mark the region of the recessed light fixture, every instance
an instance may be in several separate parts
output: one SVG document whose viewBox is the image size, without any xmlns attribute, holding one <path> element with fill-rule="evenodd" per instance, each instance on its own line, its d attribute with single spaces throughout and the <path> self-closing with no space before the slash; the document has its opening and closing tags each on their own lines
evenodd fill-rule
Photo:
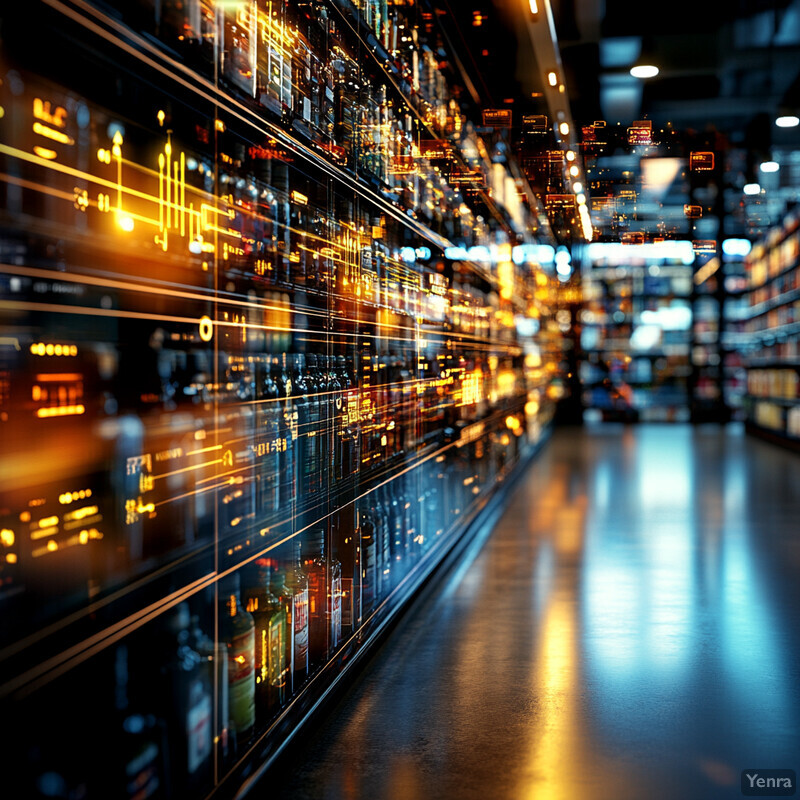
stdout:
<svg viewBox="0 0 800 800">
<path fill-rule="evenodd" d="M 659 74 L 659 68 L 653 65 L 636 65 L 630 69 L 630 74 L 634 77 L 642 79 L 651 78 Z"/>
<path fill-rule="evenodd" d="M 539 4 L 538 0 L 530 0 L 530 10 L 532 14 L 537 15 L 539 12 Z"/>
<path fill-rule="evenodd" d="M 779 166 L 778 162 L 772 161 L 766 161 L 760 164 L 760 171 L 766 173 L 773 173 L 779 171 Z"/>
<path fill-rule="evenodd" d="M 565 122 L 561 122 L 559 126 L 559 130 L 560 132 L 563 136 L 567 136 L 569 133 L 570 127 L 569 129 L 569 124 Z"/>
<path fill-rule="evenodd" d="M 761 189 L 760 185 L 757 183 L 747 183 L 743 188 L 743 192 L 748 195 L 755 195 L 760 193 Z"/>
<path fill-rule="evenodd" d="M 792 127 L 796 127 L 800 122 L 800 117 L 793 115 L 786 115 L 778 117 L 775 121 L 775 124 L 779 127 L 787 128 Z"/>
<path fill-rule="evenodd" d="M 550 71 L 547 75 L 548 82 L 551 87 L 555 87 L 558 83 L 558 77 L 556 72 Z"/>
</svg>

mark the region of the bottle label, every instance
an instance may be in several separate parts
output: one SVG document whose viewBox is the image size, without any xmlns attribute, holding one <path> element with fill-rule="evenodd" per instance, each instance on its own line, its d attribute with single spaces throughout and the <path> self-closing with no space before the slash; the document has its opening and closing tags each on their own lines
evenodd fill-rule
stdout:
<svg viewBox="0 0 800 800">
<path fill-rule="evenodd" d="M 285 680 L 286 644 L 285 645 L 283 618 L 282 614 L 274 616 L 270 623 L 269 630 L 268 678 L 271 685 L 275 687 L 283 687 Z"/>
<path fill-rule="evenodd" d="M 351 627 L 353 623 L 353 578 L 344 578 L 341 580 L 340 603 L 341 625 L 347 627 Z"/>
<path fill-rule="evenodd" d="M 228 671 L 230 715 L 237 732 L 248 731 L 255 723 L 255 631 L 251 628 L 247 632 L 233 637 L 229 646 Z"/>
<path fill-rule="evenodd" d="M 309 607 L 309 601 L 308 590 L 304 590 L 294 595 L 294 645 L 295 669 L 305 670 L 307 666 L 309 638 L 309 619 L 308 615 Z"/>
<path fill-rule="evenodd" d="M 188 768 L 189 773 L 193 773 L 211 756 L 212 740 L 211 730 L 212 724 L 212 701 L 210 695 L 204 692 L 198 701 L 191 707 L 187 716 Z"/>
<path fill-rule="evenodd" d="M 154 742 L 146 742 L 130 761 L 125 766 L 126 788 L 126 797 L 142 800 L 157 795 L 161 786 L 158 764 L 159 756 L 159 749 Z"/>
<path fill-rule="evenodd" d="M 341 639 L 343 617 L 342 596 L 343 582 L 341 578 L 337 578 L 331 582 L 330 609 L 331 635 L 331 648 L 332 650 L 339 646 Z"/>
</svg>

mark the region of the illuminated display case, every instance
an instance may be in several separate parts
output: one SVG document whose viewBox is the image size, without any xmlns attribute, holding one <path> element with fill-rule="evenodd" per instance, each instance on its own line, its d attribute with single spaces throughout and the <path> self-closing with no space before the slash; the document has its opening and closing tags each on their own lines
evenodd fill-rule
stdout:
<svg viewBox="0 0 800 800">
<path fill-rule="evenodd" d="M 0 508 L 0 694 L 6 733 L 5 773 L 19 798 L 229 797 L 241 792 L 485 509 L 500 485 L 546 436 L 557 398 L 559 281 L 532 258 L 547 234 L 486 141 L 459 111 L 434 57 L 431 14 L 407 2 L 129 2 L 119 6 L 48 0 L 3 10 L 0 73 L 0 249 L 0 423 L 3 451 Z"/>
<path fill-rule="evenodd" d="M 800 297 L 800 216 L 795 212 L 788 215 L 781 225 L 755 244 L 745 260 L 748 310 L 744 317 L 744 327 L 749 340 L 744 359 L 747 369 L 747 393 L 744 400 L 747 427 L 751 432 L 793 448 L 800 447 Z"/>
<path fill-rule="evenodd" d="M 587 414 L 609 421 L 686 421 L 689 413 L 689 379 L 691 371 L 692 285 L 691 244 L 686 242 L 638 256 L 632 264 L 625 260 L 630 246 L 617 243 L 596 243 L 587 247 L 588 265 L 582 270 L 583 308 L 581 315 L 581 348 L 584 358 L 580 368 Z"/>
</svg>

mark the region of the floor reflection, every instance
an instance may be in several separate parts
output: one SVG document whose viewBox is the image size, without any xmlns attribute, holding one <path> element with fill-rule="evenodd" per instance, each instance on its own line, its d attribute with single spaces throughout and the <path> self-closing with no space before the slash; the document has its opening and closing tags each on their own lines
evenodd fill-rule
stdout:
<svg viewBox="0 0 800 800">
<path fill-rule="evenodd" d="M 704 799 L 738 797 L 742 768 L 800 768 L 800 588 L 800 471 L 797 456 L 730 430 L 664 425 L 560 431 L 523 479 L 499 526 L 472 564 L 422 602 L 406 617 L 354 687 L 296 757 L 265 783 L 264 797 L 411 800 L 493 798 L 551 800 Z"/>
</svg>

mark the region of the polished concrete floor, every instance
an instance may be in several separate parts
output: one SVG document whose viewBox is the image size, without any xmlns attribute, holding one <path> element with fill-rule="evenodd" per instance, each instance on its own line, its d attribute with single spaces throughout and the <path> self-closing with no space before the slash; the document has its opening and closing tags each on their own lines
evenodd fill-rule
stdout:
<svg viewBox="0 0 800 800">
<path fill-rule="evenodd" d="M 501 521 L 473 561 L 447 576 L 406 615 L 348 693 L 297 752 L 255 794 L 271 800 L 525 800 L 706 800 L 741 797 L 740 774 L 744 768 L 793 768 L 800 773 L 800 457 L 729 427 L 640 426 L 559 430 L 518 485 Z"/>
</svg>

